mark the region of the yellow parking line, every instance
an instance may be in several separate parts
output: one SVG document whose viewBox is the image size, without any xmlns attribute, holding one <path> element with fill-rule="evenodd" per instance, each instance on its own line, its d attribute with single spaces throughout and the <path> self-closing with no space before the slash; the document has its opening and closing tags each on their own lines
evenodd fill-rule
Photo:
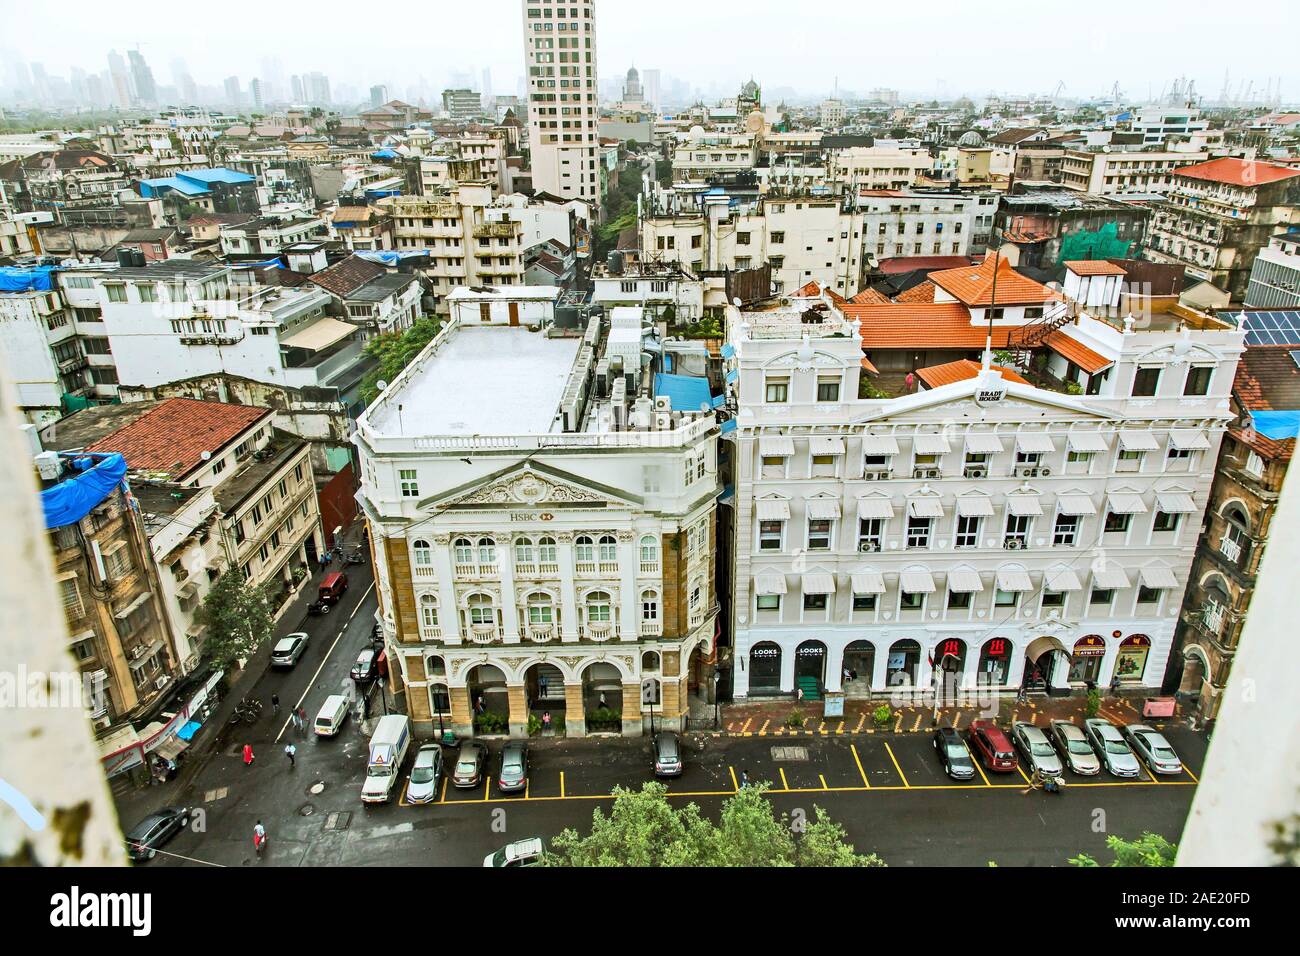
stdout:
<svg viewBox="0 0 1300 956">
<path fill-rule="evenodd" d="M 826 724 L 824 720 L 819 722 L 818 733 L 823 733 L 825 728 Z"/>
<path fill-rule="evenodd" d="M 483 802 L 488 802 L 490 795 L 490 778 L 485 778 L 485 790 L 483 798 Z"/>
<path fill-rule="evenodd" d="M 855 745 L 851 745 L 851 750 L 862 780 L 864 785 L 868 789 L 870 789 L 869 781 L 863 767 Z"/>
<path fill-rule="evenodd" d="M 920 727 L 922 719 L 922 715 L 918 712 L 914 726 L 912 728 L 912 732 L 917 732 Z"/>
<path fill-rule="evenodd" d="M 566 796 L 565 787 L 565 775 L 564 771 L 560 771 L 560 798 L 562 799 Z"/>
<path fill-rule="evenodd" d="M 897 714 L 897 718 L 894 730 L 895 733 L 901 732 L 901 727 L 903 716 L 901 709 Z"/>
<path fill-rule="evenodd" d="M 747 718 L 741 728 L 742 732 L 748 730 L 753 718 Z"/>
<path fill-rule="evenodd" d="M 530 779 L 526 777 L 525 786 L 525 794 L 524 799 L 529 801 L 530 797 Z"/>
<path fill-rule="evenodd" d="M 859 720 L 853 731 L 854 733 L 858 733 L 861 729 L 866 718 L 866 712 L 864 711 L 860 715 Z"/>
<path fill-rule="evenodd" d="M 903 781 L 905 789 L 912 789 L 895 756 L 889 744 L 886 741 L 885 748 L 896 770 Z"/>
<path fill-rule="evenodd" d="M 732 783 L 733 791 L 731 792 L 739 792 L 739 786 L 735 772 L 734 767 L 728 766 Z"/>
<path fill-rule="evenodd" d="M 782 783 L 782 790 L 788 790 L 790 789 L 787 778 L 785 773 L 784 768 L 779 768 L 778 767 Z"/>
<path fill-rule="evenodd" d="M 844 732 L 845 725 L 844 721 L 841 721 L 838 727 L 835 731 L 835 734 L 843 734 Z"/>
<path fill-rule="evenodd" d="M 1190 777 L 1193 783 L 1199 782 L 1195 774 L 1184 764 L 1182 767 L 1183 771 Z"/>
<path fill-rule="evenodd" d="M 1026 784 L 1030 784 L 1031 782 L 1030 778 L 1025 774 L 1022 768 L 1017 761 L 1017 771 L 1021 776 L 1024 780 Z"/>
<path fill-rule="evenodd" d="M 819 778 L 822 784 L 822 790 L 827 791 L 829 790 L 824 774 L 819 774 Z"/>
<path fill-rule="evenodd" d="M 986 787 L 992 786 L 987 776 L 986 776 L 978 758 L 975 754 L 970 754 L 972 762 L 980 775 Z"/>
<path fill-rule="evenodd" d="M 768 727 L 771 721 L 766 719 L 759 731 L 759 736 L 765 735 Z"/>
</svg>

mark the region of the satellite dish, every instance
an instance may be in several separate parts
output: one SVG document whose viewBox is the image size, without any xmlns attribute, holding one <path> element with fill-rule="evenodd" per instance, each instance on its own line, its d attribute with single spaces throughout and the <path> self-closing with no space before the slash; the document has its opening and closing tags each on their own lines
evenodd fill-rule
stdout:
<svg viewBox="0 0 1300 956">
<path fill-rule="evenodd" d="M 742 305 L 742 301 L 738 296 L 733 299 L 733 305 L 739 309 Z"/>
<path fill-rule="evenodd" d="M 384 391 L 388 387 L 388 383 L 384 380 L 380 379 L 377 383 L 377 388 L 380 392 Z"/>
<path fill-rule="evenodd" d="M 212 456 L 211 457 L 211 452 L 205 450 L 201 454 L 201 460 L 206 461 L 210 460 Z"/>
</svg>

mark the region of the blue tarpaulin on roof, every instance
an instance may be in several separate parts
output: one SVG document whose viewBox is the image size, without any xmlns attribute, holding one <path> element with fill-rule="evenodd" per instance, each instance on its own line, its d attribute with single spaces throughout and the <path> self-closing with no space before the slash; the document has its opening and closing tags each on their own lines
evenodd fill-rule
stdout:
<svg viewBox="0 0 1300 956">
<path fill-rule="evenodd" d="M 735 347 L 729 343 L 723 345 L 720 351 L 721 356 L 725 359 L 729 359 L 735 356 Z"/>
<path fill-rule="evenodd" d="M 117 452 L 105 455 L 90 454 L 76 458 L 75 465 L 84 472 L 42 492 L 41 497 L 47 529 L 62 527 L 79 521 L 110 496 L 126 475 L 127 465 L 123 456 Z"/>
<path fill-rule="evenodd" d="M 719 431 L 724 435 L 737 429 L 738 425 L 737 420 L 731 419 L 722 423 Z"/>
<path fill-rule="evenodd" d="M 399 154 L 390 149 L 381 149 L 371 154 L 372 158 L 382 158 L 386 159 L 397 158 Z"/>
<path fill-rule="evenodd" d="M 397 266 L 402 259 L 426 257 L 430 255 L 430 250 L 376 251 L 358 251 L 353 254 L 358 258 L 392 267 Z"/>
<path fill-rule="evenodd" d="M 734 384 L 738 379 L 738 370 L 734 369 L 727 372 L 725 380 L 728 384 Z"/>
<path fill-rule="evenodd" d="M 55 267 L 44 267 L 20 268 L 0 268 L 0 292 L 50 291 L 53 287 L 52 278 Z"/>
<path fill-rule="evenodd" d="M 1282 411 L 1252 411 L 1251 416 L 1254 428 L 1260 434 L 1270 439 L 1277 440 L 1292 439 L 1297 437 L 1300 432 L 1300 410 L 1284 410 Z"/>
<path fill-rule="evenodd" d="M 699 377 L 661 373 L 655 376 L 655 396 L 669 396 L 674 411 L 695 411 L 705 408 L 713 408 L 726 399 L 720 397 L 717 401 L 712 397 L 707 379 Z"/>
</svg>

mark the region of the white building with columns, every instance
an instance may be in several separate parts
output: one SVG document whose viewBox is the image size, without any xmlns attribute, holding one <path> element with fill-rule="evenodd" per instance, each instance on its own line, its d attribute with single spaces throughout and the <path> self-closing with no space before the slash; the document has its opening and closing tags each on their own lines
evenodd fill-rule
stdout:
<svg viewBox="0 0 1300 956">
<path fill-rule="evenodd" d="M 641 309 L 618 309 L 576 333 L 511 323 L 505 312 L 455 313 L 439 335 L 360 418 L 356 435 L 362 474 L 360 498 L 372 533 L 381 624 L 416 727 L 424 734 L 450 728 L 462 735 L 502 729 L 523 737 L 550 713 L 552 727 L 571 735 L 605 731 L 629 734 L 683 726 L 693 702 L 711 701 L 717 606 L 713 582 L 718 430 L 706 380 L 660 375 L 643 360 Z"/>
<path fill-rule="evenodd" d="M 889 398 L 859 399 L 864 327 L 825 298 L 818 306 L 728 315 L 728 350 L 738 408 L 735 453 L 734 630 L 733 693 L 736 699 L 842 691 L 852 696 L 928 693 L 942 666 L 951 692 L 1046 690 L 1060 693 L 1098 683 L 1157 689 L 1162 682 L 1228 409 L 1243 334 L 1199 313 L 1180 311 L 1117 320 L 1114 299 L 1088 312 L 1072 302 L 1049 302 L 1054 348 L 1099 359 L 1105 369 L 1076 386 L 1076 369 L 1054 350 L 1032 386 L 970 364 L 945 385 Z M 1042 320 L 999 308 L 997 322 L 1045 330 Z M 862 315 L 877 338 L 891 319 Z M 986 309 L 971 308 L 968 323 L 982 331 Z M 898 340 L 916 318 L 898 314 Z"/>
</svg>

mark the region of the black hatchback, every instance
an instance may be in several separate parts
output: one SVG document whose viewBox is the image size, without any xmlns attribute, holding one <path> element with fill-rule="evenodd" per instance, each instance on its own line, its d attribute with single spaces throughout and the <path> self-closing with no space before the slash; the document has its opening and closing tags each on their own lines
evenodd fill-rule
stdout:
<svg viewBox="0 0 1300 956">
<path fill-rule="evenodd" d="M 968 749 L 954 728 L 945 726 L 934 730 L 933 741 L 936 752 L 948 776 L 955 780 L 971 780 L 975 774 L 975 767 Z"/>
<path fill-rule="evenodd" d="M 134 861 L 151 860 L 156 856 L 158 849 L 188 825 L 191 812 L 190 808 L 180 807 L 164 807 L 143 819 L 127 833 L 125 839 L 129 858 Z"/>
</svg>

